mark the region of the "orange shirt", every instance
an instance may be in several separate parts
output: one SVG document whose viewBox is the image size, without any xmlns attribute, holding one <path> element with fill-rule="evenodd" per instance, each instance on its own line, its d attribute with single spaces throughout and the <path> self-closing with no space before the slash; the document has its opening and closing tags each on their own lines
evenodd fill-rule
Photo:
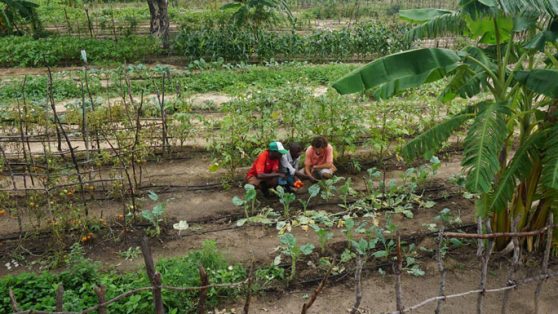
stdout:
<svg viewBox="0 0 558 314">
<path fill-rule="evenodd" d="M 248 172 L 245 178 L 255 177 L 259 174 L 266 173 L 271 173 L 278 172 L 280 163 L 280 159 L 272 160 L 269 156 L 269 152 L 270 151 L 266 150 L 260 154 L 254 162 L 252 166 Z"/>
<path fill-rule="evenodd" d="M 305 162 L 305 166 L 315 166 L 320 165 L 326 163 L 332 163 L 333 165 L 333 148 L 329 143 L 324 152 L 320 155 L 317 154 L 312 146 L 308 147 L 306 151 Z"/>
</svg>

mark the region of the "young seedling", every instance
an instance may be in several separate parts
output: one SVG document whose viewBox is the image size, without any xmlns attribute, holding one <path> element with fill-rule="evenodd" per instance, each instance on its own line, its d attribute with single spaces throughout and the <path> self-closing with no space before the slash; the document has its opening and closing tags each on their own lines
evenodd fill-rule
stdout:
<svg viewBox="0 0 558 314">
<path fill-rule="evenodd" d="M 312 198 L 316 197 L 320 192 L 320 188 L 319 184 L 314 184 L 308 188 L 308 192 L 309 196 L 307 200 L 303 200 L 299 199 L 298 201 L 300 202 L 303 207 L 303 211 L 306 212 L 310 202 Z"/>
<path fill-rule="evenodd" d="M 237 196 L 233 196 L 232 203 L 236 206 L 243 206 L 246 218 L 248 218 L 255 210 L 257 206 L 257 201 L 256 197 L 257 193 L 255 187 L 250 184 L 245 184 L 244 187 L 245 193 L 242 199 Z"/>
<path fill-rule="evenodd" d="M 283 254 L 291 257 L 291 273 L 288 279 L 289 282 L 293 280 L 296 274 L 296 264 L 298 259 L 303 255 L 307 256 L 311 254 L 314 249 L 314 245 L 309 243 L 299 246 L 297 245 L 297 241 L 295 237 L 290 233 L 286 233 L 280 237 L 280 242 L 283 248 L 282 253 Z M 277 265 L 280 261 L 280 257 L 278 260 L 277 257 L 275 262 Z"/>
<path fill-rule="evenodd" d="M 160 222 L 162 222 L 164 213 L 166 210 L 166 205 L 163 201 L 158 203 L 156 203 L 152 210 L 142 210 L 142 217 L 151 223 L 153 228 L 151 232 L 151 236 L 160 236 Z M 155 202 L 159 201 L 159 196 L 151 190 L 148 194 L 149 199 Z"/>
<path fill-rule="evenodd" d="M 330 179 L 324 180 L 319 183 L 321 187 L 321 195 L 322 199 L 327 200 L 331 199 L 335 194 L 336 190 L 335 184 L 344 179 L 343 177 L 339 177 L 335 176 Z"/>
<path fill-rule="evenodd" d="M 327 229 L 321 228 L 317 225 L 315 224 L 310 225 L 318 237 L 318 242 L 319 240 L 320 247 L 322 254 L 324 254 L 326 248 L 327 242 L 333 238 L 333 233 L 331 232 Z"/>
<path fill-rule="evenodd" d="M 357 195 L 357 191 L 353 189 L 352 185 L 352 181 L 349 177 L 345 182 L 339 189 L 340 195 L 343 202 L 343 207 L 346 209 L 348 206 L 347 201 L 349 197 L 349 196 L 353 196 Z"/>
<path fill-rule="evenodd" d="M 296 196 L 295 194 L 286 192 L 282 186 L 278 186 L 273 190 L 272 190 L 274 194 L 275 194 L 279 197 L 280 201 L 280 202 L 283 206 L 283 212 L 285 217 L 289 217 L 290 204 L 296 200 Z"/>
</svg>

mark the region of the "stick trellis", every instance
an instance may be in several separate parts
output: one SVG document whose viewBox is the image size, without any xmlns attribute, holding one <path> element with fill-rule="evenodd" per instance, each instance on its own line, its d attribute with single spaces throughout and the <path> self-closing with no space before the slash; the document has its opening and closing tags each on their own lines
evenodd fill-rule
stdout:
<svg viewBox="0 0 558 314">
<path fill-rule="evenodd" d="M 154 302 L 154 313 L 160 314 L 165 312 L 163 304 L 162 290 L 166 290 L 178 292 L 187 291 L 200 291 L 200 301 L 198 304 L 198 313 L 205 313 L 205 300 L 207 291 L 212 288 L 222 288 L 237 289 L 243 287 L 251 289 L 254 274 L 251 272 L 246 280 L 238 282 L 222 284 L 209 284 L 207 274 L 201 265 L 200 268 L 200 278 L 203 285 L 192 287 L 182 287 L 166 286 L 162 284 L 162 280 L 160 275 L 155 269 L 152 255 L 148 240 L 146 237 L 142 241 L 141 246 L 147 273 L 152 285 L 148 287 L 140 287 L 123 293 L 107 301 L 106 298 L 106 288 L 102 286 L 96 287 L 93 289 L 98 299 L 98 304 L 78 312 L 73 312 L 63 311 L 63 301 L 64 289 L 62 285 L 59 285 L 56 291 L 56 311 L 22 310 L 18 304 L 15 296 L 13 290 L 9 287 L 9 296 L 13 314 L 86 314 L 96 312 L 100 314 L 104 314 L 108 313 L 108 306 L 121 300 L 136 294 L 147 291 L 151 291 Z M 247 303 L 244 308 L 248 309 L 249 303 Z M 250 302 L 248 297 L 247 302 Z"/>
<path fill-rule="evenodd" d="M 534 295 L 534 301 L 535 313 L 539 313 L 540 309 L 539 300 L 543 285 L 545 281 L 558 276 L 558 272 L 553 272 L 548 269 L 554 229 L 557 225 L 553 223 L 553 214 L 550 212 L 546 226 L 538 230 L 523 232 L 516 232 L 517 222 L 512 222 L 512 232 L 492 233 L 489 220 L 486 223 L 486 229 L 489 233 L 482 233 L 483 220 L 478 219 L 478 233 L 460 233 L 439 231 L 438 239 L 439 243 L 437 255 L 438 269 L 440 273 L 440 284 L 439 295 L 434 297 L 429 298 L 412 306 L 401 308 L 400 299 L 400 291 L 396 289 L 397 301 L 397 310 L 389 313 L 394 314 L 410 313 L 429 304 L 436 302 L 436 306 L 435 313 L 441 313 L 441 303 L 451 299 L 477 294 L 477 313 L 484 313 L 483 300 L 487 293 L 504 293 L 501 313 L 507 313 L 507 304 L 509 300 L 509 294 L 515 289 L 521 286 L 531 283 L 538 283 Z M 444 237 L 449 238 L 476 239 L 479 241 L 479 248 L 477 254 L 481 262 L 481 276 L 479 288 L 473 290 L 447 295 L 444 294 L 446 284 L 445 273 L 442 257 L 443 242 Z M 505 286 L 497 288 L 486 289 L 489 258 L 493 251 L 495 238 L 511 238 L 514 245 L 514 254 L 511 263 L 511 269 Z M 519 242 L 519 238 L 526 237 L 541 236 L 546 234 L 546 241 L 542 264 L 541 274 L 516 281 L 515 276 L 519 263 L 520 249 Z M 483 240 L 487 240 L 486 244 Z"/>
</svg>

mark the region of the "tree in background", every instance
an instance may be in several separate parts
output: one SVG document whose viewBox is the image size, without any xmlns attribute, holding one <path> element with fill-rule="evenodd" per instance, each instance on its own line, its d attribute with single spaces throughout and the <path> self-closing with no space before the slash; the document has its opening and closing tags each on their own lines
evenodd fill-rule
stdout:
<svg viewBox="0 0 558 314">
<path fill-rule="evenodd" d="M 169 29 L 170 23 L 168 15 L 168 0 L 147 0 L 149 8 L 150 14 L 150 33 L 162 39 L 163 46 L 164 50 L 169 48 Z"/>
<path fill-rule="evenodd" d="M 221 7 L 224 10 L 235 10 L 231 18 L 231 20 L 236 27 L 245 27 L 251 30 L 257 40 L 258 29 L 259 30 L 264 26 L 273 26 L 280 22 L 285 16 L 294 29 L 295 19 L 285 0 L 236 0 Z"/>
<path fill-rule="evenodd" d="M 458 11 L 431 9 L 401 10 L 400 17 L 419 24 L 407 34 L 411 39 L 434 38 L 446 35 L 465 35 L 476 43 L 459 51 L 446 49 L 428 48 L 406 51 L 381 58 L 356 70 L 334 83 L 333 87 L 341 94 L 369 91 L 377 98 L 387 98 L 396 95 L 401 91 L 448 77 L 449 82 L 439 99 L 446 103 L 457 97 L 479 99 L 476 103 L 415 138 L 402 149 L 402 155 L 409 161 L 435 153 L 452 134 L 470 121 L 465 139 L 462 166 L 467 175 L 466 188 L 479 196 L 476 202 L 477 217 L 491 219 L 493 232 L 511 231 L 513 222 L 517 222 L 517 230 L 535 230 L 544 226 L 551 210 L 558 218 L 558 59 L 558 6 L 555 1 L 541 0 L 461 0 Z M 531 237 L 525 243 L 529 249 L 543 242 Z M 506 246 L 510 239 L 504 239 L 496 243 L 500 249 Z"/>
</svg>

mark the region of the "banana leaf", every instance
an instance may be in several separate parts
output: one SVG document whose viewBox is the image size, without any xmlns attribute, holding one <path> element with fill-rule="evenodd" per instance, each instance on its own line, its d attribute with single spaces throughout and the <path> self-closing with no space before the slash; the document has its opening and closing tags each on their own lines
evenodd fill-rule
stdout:
<svg viewBox="0 0 558 314">
<path fill-rule="evenodd" d="M 558 98 L 558 70 L 544 69 L 535 69 L 530 71 L 519 71 L 514 74 L 514 78 L 525 86 L 529 89 L 537 93 L 553 98 Z"/>
<path fill-rule="evenodd" d="M 388 98 L 403 90 L 441 79 L 451 73 L 459 64 L 460 58 L 457 53 L 449 49 L 433 48 L 424 48 L 399 53 L 380 58 L 366 65 L 355 70 L 333 83 L 332 87 L 340 94 L 348 94 L 360 92 L 374 88 L 376 95 L 382 98 Z"/>
<path fill-rule="evenodd" d="M 404 20 L 409 22 L 416 23 L 425 22 L 433 19 L 439 16 L 454 13 L 454 11 L 440 9 L 428 8 L 420 9 L 399 10 L 399 17 Z"/>
</svg>

